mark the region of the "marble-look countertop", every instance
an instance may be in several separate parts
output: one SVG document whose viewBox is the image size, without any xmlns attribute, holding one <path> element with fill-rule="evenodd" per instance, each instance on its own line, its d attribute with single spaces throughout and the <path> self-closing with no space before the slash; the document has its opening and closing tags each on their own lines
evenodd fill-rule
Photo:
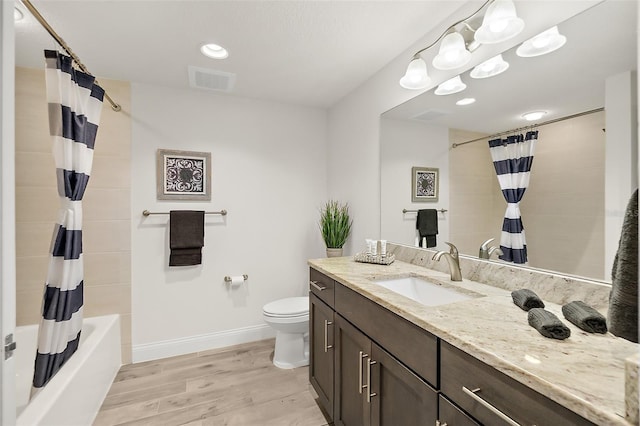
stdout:
<svg viewBox="0 0 640 426">
<path fill-rule="evenodd" d="M 528 325 L 526 312 L 514 305 L 509 291 L 465 279 L 461 282 L 451 282 L 448 274 L 397 260 L 390 265 L 379 265 L 354 262 L 352 257 L 308 260 L 310 266 L 377 303 L 527 386 L 597 424 L 618 425 L 630 425 L 625 419 L 625 359 L 638 353 L 639 345 L 610 334 L 594 334 L 583 331 L 564 319 L 560 305 L 545 300 L 546 309 L 558 316 L 571 330 L 571 336 L 563 341 L 546 338 Z M 475 298 L 430 308 L 376 284 L 372 279 L 408 276 L 422 277 L 446 287 L 454 288 Z"/>
</svg>

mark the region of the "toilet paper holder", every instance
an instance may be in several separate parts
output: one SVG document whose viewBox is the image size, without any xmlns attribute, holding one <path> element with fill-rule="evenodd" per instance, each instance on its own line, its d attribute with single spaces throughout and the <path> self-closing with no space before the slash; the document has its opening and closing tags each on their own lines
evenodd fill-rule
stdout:
<svg viewBox="0 0 640 426">
<path fill-rule="evenodd" d="M 225 276 L 224 279 L 225 282 L 230 283 L 232 281 L 232 277 L 230 276 Z M 244 281 L 248 280 L 248 276 L 247 274 L 243 274 L 242 276 L 244 280 Z"/>
</svg>

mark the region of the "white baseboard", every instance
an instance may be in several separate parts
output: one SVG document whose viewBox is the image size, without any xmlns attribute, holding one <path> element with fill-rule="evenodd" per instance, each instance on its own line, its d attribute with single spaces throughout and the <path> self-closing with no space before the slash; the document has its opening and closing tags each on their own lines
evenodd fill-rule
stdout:
<svg viewBox="0 0 640 426">
<path fill-rule="evenodd" d="M 159 359 L 207 350 L 219 348 L 271 338 L 275 337 L 276 330 L 265 324 L 229 330 L 202 335 L 137 345 L 132 345 L 132 362 L 135 363 Z"/>
</svg>

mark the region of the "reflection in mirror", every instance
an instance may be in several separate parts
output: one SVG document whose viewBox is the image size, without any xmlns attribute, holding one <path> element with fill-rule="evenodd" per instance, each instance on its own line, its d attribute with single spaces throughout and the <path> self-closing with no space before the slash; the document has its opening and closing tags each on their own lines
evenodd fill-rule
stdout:
<svg viewBox="0 0 640 426">
<path fill-rule="evenodd" d="M 558 25 L 559 32 L 567 38 L 566 44 L 552 53 L 534 57 L 519 57 L 514 47 L 501 55 L 510 66 L 507 71 L 490 78 L 474 79 L 466 72 L 460 75 L 467 88 L 453 95 L 437 96 L 431 90 L 383 114 L 381 118 L 381 237 L 397 243 L 416 246 L 415 210 L 429 208 L 449 210 L 438 214 L 437 250 L 446 249 L 445 240 L 455 243 L 461 253 L 477 257 L 481 243 L 495 237 L 494 245 L 499 245 L 506 204 L 498 183 L 487 142 L 501 132 L 518 129 L 517 133 L 526 133 L 524 113 L 541 110 L 547 113 L 533 124 L 547 122 L 588 111 L 597 111 L 550 124 L 533 126 L 539 133 L 529 184 L 520 205 L 527 243 L 529 266 L 608 281 L 620 233 L 621 222 L 628 199 L 637 186 L 637 40 L 636 29 L 637 5 L 635 1 L 605 1 Z M 411 167 L 434 167 L 440 170 L 440 196 L 437 202 L 411 203 Z M 471 97 L 478 101 L 468 106 L 456 106 L 456 101 Z M 604 31 L 596 31 L 604 22 L 613 23 Z M 452 149 L 452 144 L 479 139 Z"/>
</svg>

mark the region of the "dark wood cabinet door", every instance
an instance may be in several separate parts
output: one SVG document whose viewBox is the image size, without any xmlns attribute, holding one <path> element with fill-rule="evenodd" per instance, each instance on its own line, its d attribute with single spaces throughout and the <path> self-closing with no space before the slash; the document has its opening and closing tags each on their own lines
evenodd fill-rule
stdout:
<svg viewBox="0 0 640 426">
<path fill-rule="evenodd" d="M 365 381 L 370 381 L 371 395 L 371 426 L 395 426 L 399 425 L 410 426 L 435 425 L 438 407 L 438 394 L 431 386 L 421 379 L 382 348 L 373 343 L 371 357 L 370 366 L 365 365 Z M 370 375 L 366 369 L 372 370 Z"/>
<path fill-rule="evenodd" d="M 365 379 L 365 364 L 371 354 L 371 343 L 368 337 L 361 332 L 339 315 L 335 313 L 335 379 L 334 420 L 335 425 L 355 426 L 370 425 L 369 405 L 366 401 L 366 393 L 368 389 L 362 389 Z"/>
<path fill-rule="evenodd" d="M 309 310 L 310 314 L 310 352 L 309 379 L 319 398 L 319 402 L 327 415 L 333 417 L 334 389 L 334 334 L 333 330 L 334 326 L 334 311 L 317 297 L 312 293 L 309 294 L 310 308 Z"/>
<path fill-rule="evenodd" d="M 440 394 L 439 399 L 439 414 L 438 418 L 440 426 L 479 426 L 481 425 L 457 407 L 446 398 Z"/>
</svg>

